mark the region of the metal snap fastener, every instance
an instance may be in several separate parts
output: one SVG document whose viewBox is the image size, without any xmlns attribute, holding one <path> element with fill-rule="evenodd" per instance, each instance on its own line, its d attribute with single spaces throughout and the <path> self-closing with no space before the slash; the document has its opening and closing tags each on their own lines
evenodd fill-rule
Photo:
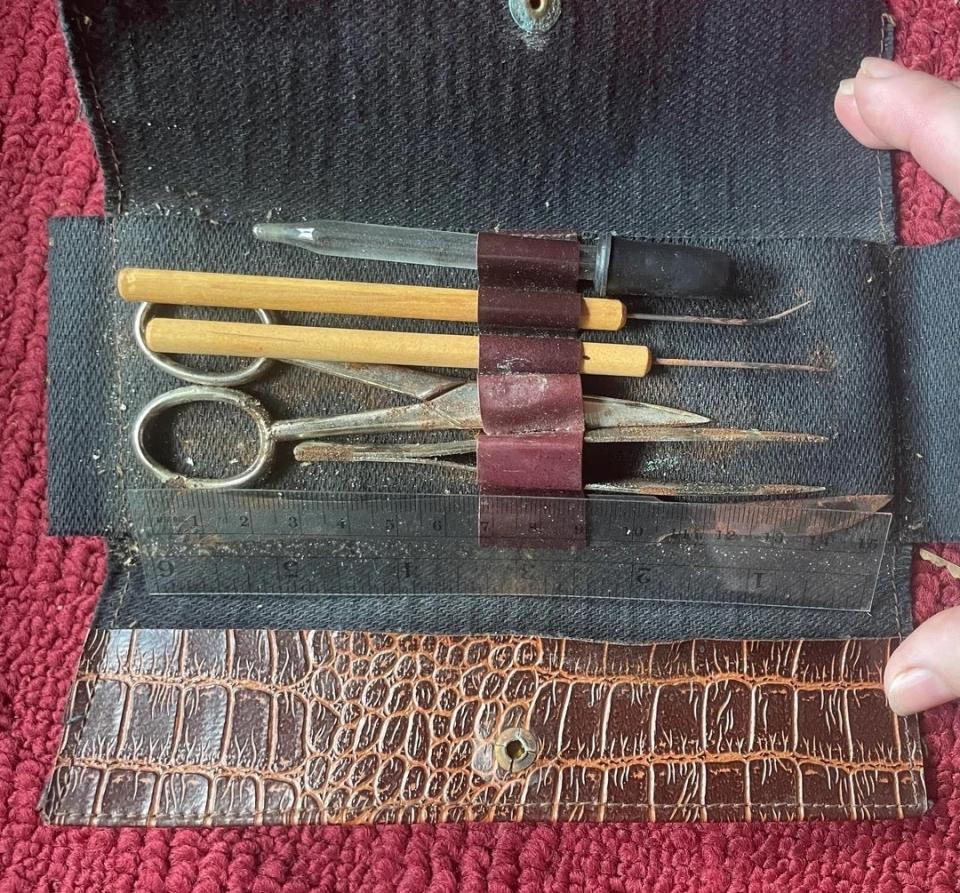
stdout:
<svg viewBox="0 0 960 893">
<path fill-rule="evenodd" d="M 535 759 L 539 750 L 539 743 L 537 737 L 530 731 L 520 728 L 512 728 L 501 732 L 494 745 L 494 754 L 497 764 L 507 772 L 517 772 L 529 767 Z"/>
<path fill-rule="evenodd" d="M 525 31 L 532 33 L 541 33 L 547 31 L 555 25 L 561 13 L 561 0 L 509 0 L 509 8 L 512 16 L 517 25 Z"/>
</svg>

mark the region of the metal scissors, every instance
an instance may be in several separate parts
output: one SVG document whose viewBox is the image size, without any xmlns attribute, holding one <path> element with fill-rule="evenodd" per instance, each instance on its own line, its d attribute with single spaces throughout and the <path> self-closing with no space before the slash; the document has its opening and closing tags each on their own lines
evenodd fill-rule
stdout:
<svg viewBox="0 0 960 893">
<path fill-rule="evenodd" d="M 156 306 L 148 302 L 138 306 L 133 322 L 135 342 L 144 356 L 163 371 L 190 384 L 154 397 L 143 407 L 132 424 L 132 448 L 137 460 L 161 482 L 191 489 L 228 489 L 245 487 L 262 477 L 269 469 L 279 443 L 358 434 L 426 431 L 482 429 L 477 382 L 407 367 L 384 365 L 302 361 L 288 362 L 321 373 L 360 382 L 412 398 L 413 404 L 328 417 L 308 417 L 273 421 L 259 400 L 235 388 L 261 376 L 274 361 L 260 358 L 236 371 L 210 372 L 193 369 L 151 350 L 145 342 L 144 329 Z M 235 407 L 248 415 L 255 427 L 257 443 L 254 459 L 239 473 L 225 478 L 194 478 L 168 468 L 149 453 L 144 440 L 149 422 L 168 409 L 198 402 L 213 402 Z M 679 426 L 700 425 L 710 421 L 706 417 L 683 410 L 603 396 L 584 396 L 585 427 L 592 429 L 646 426 Z M 258 308 L 257 315 L 265 326 L 279 322 L 271 312 Z"/>
</svg>

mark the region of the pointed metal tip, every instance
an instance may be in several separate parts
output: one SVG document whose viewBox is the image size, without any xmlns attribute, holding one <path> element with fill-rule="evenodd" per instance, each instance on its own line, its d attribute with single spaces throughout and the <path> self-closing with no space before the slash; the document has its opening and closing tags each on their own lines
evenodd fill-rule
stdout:
<svg viewBox="0 0 960 893">
<path fill-rule="evenodd" d="M 892 501 L 892 495 L 884 494 L 870 495 L 834 496 L 821 498 L 813 501 L 817 508 L 842 511 L 866 513 L 878 513 Z"/>
<path fill-rule="evenodd" d="M 749 318 L 705 317 L 686 315 L 672 315 L 645 313 L 627 313 L 628 319 L 656 322 L 748 327 L 767 325 L 785 319 L 813 303 L 809 300 L 772 315 L 764 317 Z"/>
</svg>

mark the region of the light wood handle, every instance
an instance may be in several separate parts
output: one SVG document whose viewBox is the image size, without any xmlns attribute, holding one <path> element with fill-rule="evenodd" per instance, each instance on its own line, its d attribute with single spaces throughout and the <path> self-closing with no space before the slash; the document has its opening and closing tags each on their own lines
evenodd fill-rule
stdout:
<svg viewBox="0 0 960 893">
<path fill-rule="evenodd" d="M 149 348 L 160 353 L 265 357 L 282 360 L 371 363 L 435 367 L 478 368 L 479 338 L 471 335 L 446 335 L 282 325 L 271 325 L 162 318 L 154 318 L 146 326 L 146 342 Z M 582 372 L 586 374 L 634 377 L 645 377 L 651 369 L 653 358 L 649 348 L 642 346 L 584 342 Z"/>
<path fill-rule="evenodd" d="M 124 268 L 117 273 L 117 290 L 124 300 L 180 305 L 273 310 L 468 322 L 477 322 L 477 291 L 473 290 L 375 283 L 368 283 L 139 268 Z M 622 329 L 626 322 L 626 308 L 622 301 L 598 298 L 582 298 L 580 329 L 614 331 Z"/>
</svg>

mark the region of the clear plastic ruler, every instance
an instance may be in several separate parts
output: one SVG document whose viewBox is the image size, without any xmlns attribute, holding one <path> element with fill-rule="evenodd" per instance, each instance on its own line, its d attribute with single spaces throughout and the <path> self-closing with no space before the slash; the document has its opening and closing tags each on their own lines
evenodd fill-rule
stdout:
<svg viewBox="0 0 960 893">
<path fill-rule="evenodd" d="M 478 495 L 431 495 L 265 491 L 259 490 L 207 491 L 166 489 L 129 492 L 131 520 L 149 592 L 199 596 L 223 594 L 300 594 L 307 598 L 364 595 L 566 596 L 571 598 L 689 601 L 869 611 L 891 522 L 890 514 L 825 508 L 806 500 L 723 504 L 691 504 L 617 498 L 559 499 L 514 496 L 486 497 L 485 516 L 507 532 L 504 545 L 490 546 L 478 543 Z M 586 527 L 584 548 L 531 547 L 529 536 L 546 530 L 560 518 Z"/>
</svg>

